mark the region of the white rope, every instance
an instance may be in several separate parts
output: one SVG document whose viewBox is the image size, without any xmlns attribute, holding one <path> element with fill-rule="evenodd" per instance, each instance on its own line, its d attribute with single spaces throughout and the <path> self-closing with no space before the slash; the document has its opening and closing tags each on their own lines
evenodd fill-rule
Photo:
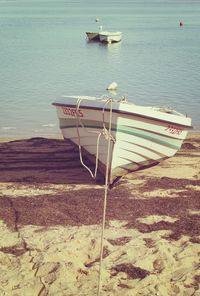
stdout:
<svg viewBox="0 0 200 296">
<path fill-rule="evenodd" d="M 115 142 L 115 140 L 113 136 L 111 134 L 111 128 L 109 133 L 108 131 L 105 124 L 104 116 L 105 108 L 108 103 L 112 101 L 112 99 L 108 98 L 104 106 L 102 111 L 103 117 L 103 130 L 100 132 L 87 129 L 82 122 L 79 116 L 78 117 L 78 113 L 80 106 L 81 102 L 83 99 L 84 98 L 80 98 L 77 100 L 76 113 L 76 119 L 77 117 L 76 126 L 78 138 L 79 155 L 81 164 L 88 170 L 90 174 L 93 179 L 96 179 L 97 175 L 98 168 L 99 150 L 99 144 L 101 136 L 102 134 L 108 140 L 109 137 L 111 137 L 112 141 Z M 83 161 L 82 152 L 82 148 L 80 140 L 79 125 L 79 124 L 84 128 L 86 129 L 88 133 L 94 133 L 98 134 L 97 138 L 96 149 L 96 154 L 95 167 L 94 174 L 91 170 Z"/>
<path fill-rule="evenodd" d="M 92 178 L 95 179 L 97 175 L 98 167 L 99 147 L 99 144 L 100 138 L 102 134 L 102 132 L 98 132 L 89 130 L 86 128 L 85 127 L 80 119 L 79 115 L 78 117 L 78 111 L 82 100 L 84 99 L 80 98 L 79 100 L 78 98 L 76 109 L 76 118 L 77 116 L 76 127 L 77 131 L 78 139 L 79 155 L 81 164 L 88 170 Z M 82 154 L 82 148 L 80 140 L 79 125 L 79 124 L 89 132 L 92 133 L 97 133 L 98 135 L 97 137 L 96 154 L 95 169 L 94 174 L 91 170 L 83 161 Z"/>
<path fill-rule="evenodd" d="M 110 150 L 111 142 L 112 140 L 115 144 L 115 140 L 111 133 L 112 125 L 112 99 L 108 98 L 105 104 L 104 105 L 102 112 L 103 130 L 100 132 L 91 131 L 86 128 L 81 121 L 80 117 L 78 116 L 78 112 L 82 99 L 81 97 L 77 102 L 76 113 L 77 121 L 76 125 L 78 138 L 79 154 L 81 163 L 90 173 L 93 178 L 96 178 L 98 167 L 99 144 L 99 143 L 101 135 L 104 135 L 105 139 L 108 141 L 107 150 L 106 170 L 105 179 L 104 202 L 103 209 L 102 226 L 101 233 L 100 254 L 99 274 L 98 279 L 98 287 L 97 296 L 100 296 L 102 284 L 102 267 L 103 259 L 104 237 L 106 217 L 107 199 L 108 193 L 110 166 Z M 89 132 L 98 134 L 97 141 L 96 162 L 94 175 L 88 166 L 83 162 L 82 155 L 81 145 L 80 141 L 79 124 Z M 105 120 L 105 111 L 106 105 L 110 102 L 109 124 L 108 130 L 106 127 Z"/>
<path fill-rule="evenodd" d="M 109 124 L 111 124 L 111 126 L 109 126 L 109 130 L 107 130 L 105 123 L 105 108 L 108 103 L 111 102 L 111 103 L 112 104 L 112 99 L 108 99 L 105 104 L 102 111 L 103 128 L 103 132 L 101 133 L 103 133 L 105 138 L 107 139 L 105 140 L 108 140 L 109 136 L 114 143 L 115 143 L 115 139 L 112 135 L 111 133 L 112 125 L 112 121 L 111 122 L 109 120 Z M 112 112 L 111 108 L 110 110 Z M 113 106 L 111 105 L 111 107 Z M 111 119 L 112 120 L 112 117 Z"/>
<path fill-rule="evenodd" d="M 98 282 L 98 287 L 97 296 L 100 296 L 102 284 L 102 269 L 103 257 L 104 239 L 105 226 L 106 216 L 107 200 L 109 181 L 109 176 L 110 158 L 110 147 L 112 138 L 109 135 L 108 140 L 107 153 L 106 172 L 105 184 L 104 199 L 103 214 L 102 225 L 101 236 L 100 255 L 99 273 Z M 109 125 L 108 134 L 111 135 L 112 117 L 112 101 L 111 99 L 109 100 L 110 104 L 110 108 Z"/>
</svg>

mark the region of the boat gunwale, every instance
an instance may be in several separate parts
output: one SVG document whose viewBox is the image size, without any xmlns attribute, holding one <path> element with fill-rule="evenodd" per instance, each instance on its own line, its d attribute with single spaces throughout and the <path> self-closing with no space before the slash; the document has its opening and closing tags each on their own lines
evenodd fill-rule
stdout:
<svg viewBox="0 0 200 296">
<path fill-rule="evenodd" d="M 171 124 L 175 124 L 178 126 L 186 127 L 189 129 L 193 129 L 193 127 L 192 125 L 188 125 L 179 123 L 173 121 L 169 121 L 165 119 L 160 119 L 152 116 L 139 114 L 137 113 L 125 111 L 119 110 L 117 110 L 113 108 L 112 111 L 114 113 L 137 116 L 141 118 L 145 118 L 150 119 L 161 122 L 165 122 Z M 53 102 L 52 105 L 62 107 L 62 106 L 65 107 L 77 108 L 77 105 L 71 104 L 67 104 L 63 103 Z M 102 107 L 86 106 L 81 106 L 82 109 L 98 110 L 102 109 Z M 103 110 L 108 112 L 111 110 L 108 108 L 106 108 Z M 185 118 L 187 118 L 186 116 Z"/>
</svg>

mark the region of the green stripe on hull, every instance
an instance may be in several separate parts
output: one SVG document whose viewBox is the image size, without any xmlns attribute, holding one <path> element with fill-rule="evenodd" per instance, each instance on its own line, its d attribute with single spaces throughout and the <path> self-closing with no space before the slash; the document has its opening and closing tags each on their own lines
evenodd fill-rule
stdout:
<svg viewBox="0 0 200 296">
<path fill-rule="evenodd" d="M 134 128 L 133 127 L 134 131 L 130 130 L 132 131 L 126 129 L 126 130 L 119 128 L 117 128 L 117 132 L 121 132 L 126 134 L 130 134 L 132 135 L 141 137 L 145 139 L 150 140 L 162 145 L 165 145 L 171 148 L 175 149 L 179 149 L 180 146 L 175 145 L 165 141 L 166 140 L 160 139 L 160 136 L 158 136 L 155 138 L 151 133 L 143 132 L 139 131 L 141 130 L 137 130 Z"/>
<path fill-rule="evenodd" d="M 115 132 L 119 132 L 124 134 L 137 136 L 143 138 L 147 140 L 153 141 L 159 144 L 164 145 L 170 148 L 175 149 L 179 149 L 180 145 L 178 144 L 181 140 L 174 139 L 170 138 L 170 140 L 174 143 L 170 143 L 164 139 L 169 137 L 165 136 L 161 136 L 157 134 L 155 135 L 154 133 L 142 130 L 136 128 L 132 128 L 113 124 L 111 130 Z M 60 129 L 71 128 L 75 128 L 77 127 L 76 123 L 78 119 L 72 118 L 74 119 L 63 119 L 65 120 L 60 119 Z M 85 128 L 89 128 L 94 129 L 96 128 L 101 129 L 103 128 L 103 123 L 98 121 L 86 120 L 81 120 L 81 121 Z M 108 122 L 105 127 L 108 128 Z M 77 126 L 82 127 L 80 124 Z"/>
</svg>

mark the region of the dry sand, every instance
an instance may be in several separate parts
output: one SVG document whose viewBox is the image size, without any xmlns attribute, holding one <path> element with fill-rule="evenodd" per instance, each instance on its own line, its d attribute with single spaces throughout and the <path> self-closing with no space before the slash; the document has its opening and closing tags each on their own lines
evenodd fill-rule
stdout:
<svg viewBox="0 0 200 296">
<path fill-rule="evenodd" d="M 94 296 L 97 292 L 102 212 L 104 189 L 103 185 L 95 183 L 80 165 L 77 150 L 63 140 L 37 138 L 0 143 L 0 295 L 17 296 L 42 296 L 46 295 L 57 296 Z M 155 167 L 127 175 L 109 192 L 107 211 L 102 279 L 102 296 L 151 296 L 200 295 L 200 265 L 199 261 L 200 247 L 200 134 L 193 132 L 185 142 L 180 152 L 174 157 Z"/>
</svg>

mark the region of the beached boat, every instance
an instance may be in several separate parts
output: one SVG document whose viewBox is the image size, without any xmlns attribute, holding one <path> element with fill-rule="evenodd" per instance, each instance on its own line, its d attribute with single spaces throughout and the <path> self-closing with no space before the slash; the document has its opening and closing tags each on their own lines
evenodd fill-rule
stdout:
<svg viewBox="0 0 200 296">
<path fill-rule="evenodd" d="M 191 119 L 182 114 L 167 108 L 139 106 L 124 100 L 113 100 L 106 97 L 102 98 L 83 96 L 67 96 L 56 100 L 53 104 L 57 109 L 57 113 L 61 130 L 64 138 L 70 140 L 90 156 L 93 162 L 96 163 L 96 170 L 97 176 L 99 171 L 105 176 L 106 172 L 106 166 L 108 166 L 109 176 L 108 184 L 112 184 L 118 178 L 130 172 L 146 168 L 159 163 L 161 161 L 174 155 L 180 148 L 191 126 Z M 108 139 L 110 143 L 109 158 L 109 163 L 107 158 L 108 152 Z M 82 162 L 82 154 L 80 158 Z"/>
<path fill-rule="evenodd" d="M 99 38 L 101 42 L 111 43 L 116 42 L 117 42 L 121 41 L 122 37 L 122 32 L 114 32 L 102 31 L 100 32 L 99 33 Z"/>
<path fill-rule="evenodd" d="M 92 41 L 90 40 L 99 41 L 99 32 L 86 32 L 86 33 L 88 40 L 89 40 Z"/>
</svg>

